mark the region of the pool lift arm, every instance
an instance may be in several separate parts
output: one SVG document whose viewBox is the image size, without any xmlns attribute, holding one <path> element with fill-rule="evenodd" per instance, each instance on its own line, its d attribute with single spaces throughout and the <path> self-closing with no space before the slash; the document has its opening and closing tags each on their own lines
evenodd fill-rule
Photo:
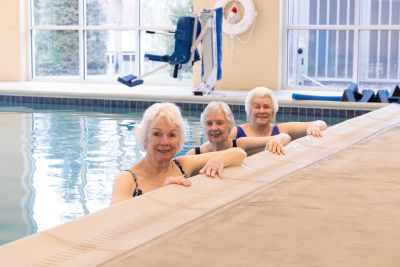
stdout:
<svg viewBox="0 0 400 267">
<path fill-rule="evenodd" d="M 201 59 L 197 48 L 201 43 L 201 48 L 202 56 L 201 60 L 202 64 L 201 83 L 193 92 L 194 95 L 201 95 L 210 94 L 216 87 L 217 81 L 221 79 L 222 43 L 222 7 L 214 10 L 203 10 L 199 15 L 185 16 L 178 19 L 176 30 L 173 34 L 175 41 L 174 52 L 170 55 L 163 55 L 145 54 L 145 59 L 155 61 L 164 62 L 166 63 L 140 76 L 136 76 L 132 74 L 124 76 L 118 78 L 118 81 L 130 87 L 143 84 L 143 78 L 161 70 L 171 65 L 174 65 L 173 77 L 177 78 L 179 70 L 183 64 L 193 64 Z M 156 34 L 159 32 L 147 32 Z"/>
</svg>

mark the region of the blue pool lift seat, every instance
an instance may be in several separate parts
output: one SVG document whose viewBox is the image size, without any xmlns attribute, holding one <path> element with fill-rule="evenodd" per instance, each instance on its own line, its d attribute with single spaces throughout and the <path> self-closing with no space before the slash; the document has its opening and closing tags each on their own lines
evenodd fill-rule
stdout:
<svg viewBox="0 0 400 267">
<path fill-rule="evenodd" d="M 143 83 L 143 78 L 160 70 L 170 65 L 174 66 L 173 78 L 177 78 L 179 70 L 183 64 L 193 64 L 201 59 L 202 67 L 201 78 L 201 83 L 193 92 L 194 95 L 198 95 L 211 94 L 216 87 L 218 82 L 222 77 L 222 27 L 223 9 L 221 7 L 214 9 L 205 9 L 198 15 L 194 14 L 190 16 L 185 16 L 178 19 L 175 31 L 160 32 L 146 31 L 146 33 L 173 34 L 175 39 L 174 50 L 171 55 L 159 55 L 146 53 L 144 58 L 153 61 L 163 62 L 166 63 L 140 76 L 136 76 L 132 74 L 124 76 L 118 78 L 118 81 L 130 87 L 138 85 Z M 197 49 L 197 45 L 201 45 L 201 58 Z"/>
<path fill-rule="evenodd" d="M 152 61 L 167 62 L 171 65 L 174 65 L 174 72 L 173 77 L 177 79 L 178 71 L 182 65 L 189 63 L 190 60 L 192 56 L 192 52 L 191 50 L 193 42 L 193 35 L 195 30 L 197 31 L 195 38 L 198 36 L 201 30 L 201 26 L 199 22 L 192 16 L 185 16 L 179 18 L 177 24 L 177 28 L 174 34 L 175 44 L 173 53 L 170 55 L 158 55 L 145 53 L 144 58 Z M 195 49 L 193 59 L 190 63 L 193 65 L 196 61 L 201 60 L 197 49 Z M 195 23 L 197 24 L 195 28 Z"/>
<path fill-rule="evenodd" d="M 195 27 L 195 18 L 191 16 L 185 16 L 179 18 L 177 24 L 177 28 L 174 35 L 175 42 L 173 54 L 169 55 L 163 55 L 163 56 L 151 54 L 145 54 L 144 58 L 154 61 L 167 62 L 171 65 L 179 65 L 188 63 L 191 57 L 191 51 L 193 38 L 193 34 Z M 195 52 L 194 61 L 190 63 L 192 64 L 200 59 L 199 53 L 196 48 Z M 199 22 L 197 22 L 197 31 L 196 38 L 201 30 L 201 26 Z"/>
<path fill-rule="evenodd" d="M 158 55 L 146 53 L 144 56 L 146 60 L 147 59 L 153 61 L 164 62 L 167 63 L 139 77 L 132 74 L 124 76 L 118 78 L 118 81 L 130 87 L 138 85 L 143 84 L 142 78 L 155 72 L 169 65 L 174 65 L 174 70 L 173 77 L 177 78 L 179 69 L 181 68 L 182 64 L 187 64 L 192 58 L 192 62 L 189 64 L 195 64 L 193 63 L 201 59 L 197 48 L 192 52 L 192 47 L 193 41 L 199 34 L 201 30 L 201 25 L 195 17 L 191 16 L 185 16 L 179 18 L 177 23 L 177 27 L 174 33 L 175 44 L 173 53 L 170 55 Z M 196 35 L 194 36 L 194 31 L 196 31 Z M 147 32 L 150 33 L 156 33 L 154 32 Z"/>
</svg>

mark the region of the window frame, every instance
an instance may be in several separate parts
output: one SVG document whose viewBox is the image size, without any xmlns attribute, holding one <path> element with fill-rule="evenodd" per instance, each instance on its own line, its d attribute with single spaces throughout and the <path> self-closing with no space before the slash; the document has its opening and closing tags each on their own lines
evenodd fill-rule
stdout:
<svg viewBox="0 0 400 267">
<path fill-rule="evenodd" d="M 86 31 L 94 30 L 97 31 L 135 31 L 135 43 L 137 50 L 137 57 L 135 61 L 135 68 L 139 71 L 133 75 L 142 75 L 143 67 L 141 63 L 141 56 L 142 52 L 141 41 L 141 35 L 146 31 L 175 31 L 176 27 L 173 25 L 151 26 L 141 26 L 140 21 L 142 15 L 140 11 L 141 0 L 135 0 L 135 10 L 134 14 L 135 20 L 134 24 L 121 26 L 113 25 L 85 25 L 86 0 L 78 0 L 79 4 L 79 25 L 34 25 L 33 19 L 34 17 L 34 0 L 30 0 L 28 7 L 29 20 L 28 21 L 28 36 L 27 41 L 29 50 L 28 57 L 28 78 L 30 81 L 57 82 L 74 82 L 91 83 L 95 82 L 104 83 L 115 83 L 116 81 L 109 79 L 110 80 L 88 78 L 86 67 L 87 62 L 85 44 L 86 46 Z M 79 74 L 76 78 L 70 77 L 65 77 L 39 76 L 35 76 L 35 64 L 33 36 L 34 32 L 42 30 L 67 30 L 78 31 L 79 39 Z M 180 84 L 178 81 L 175 83 L 170 83 L 167 85 L 180 86 L 188 86 Z M 162 85 L 162 83 L 152 82 L 148 84 L 157 85 Z"/>
<path fill-rule="evenodd" d="M 360 0 L 354 0 L 354 25 L 290 25 L 289 21 L 290 17 L 289 2 L 291 0 L 285 0 L 281 7 L 281 17 L 280 22 L 282 30 L 280 34 L 282 35 L 280 39 L 282 49 L 281 62 L 281 70 L 282 74 L 280 80 L 281 88 L 289 90 L 305 90 L 316 91 L 314 90 L 322 91 L 342 91 L 345 87 L 333 86 L 327 86 L 323 87 L 315 86 L 307 86 L 289 85 L 288 82 L 289 64 L 288 37 L 290 30 L 349 30 L 353 31 L 353 75 L 351 81 L 353 83 L 359 84 L 359 62 L 360 44 L 359 40 L 360 32 L 366 30 L 375 30 L 379 31 L 384 30 L 399 30 L 400 25 L 367 25 L 361 23 L 360 14 Z"/>
</svg>

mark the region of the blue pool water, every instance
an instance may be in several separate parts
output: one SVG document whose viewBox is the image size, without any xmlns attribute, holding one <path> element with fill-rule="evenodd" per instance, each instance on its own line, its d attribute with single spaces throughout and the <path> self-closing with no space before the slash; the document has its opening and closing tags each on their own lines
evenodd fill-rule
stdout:
<svg viewBox="0 0 400 267">
<path fill-rule="evenodd" d="M 114 178 L 120 171 L 129 167 L 144 155 L 142 151 L 137 150 L 133 130 L 136 124 L 141 118 L 143 110 L 137 109 L 120 112 L 112 109 L 105 111 L 78 111 L 73 108 L 65 109 L 55 106 L 51 108 L 42 106 L 35 108 L 0 106 L 0 122 L 2 129 L 0 136 L 0 167 L 3 171 L 0 175 L 1 183 L 0 192 L 2 199 L 0 206 L 0 245 L 79 217 L 109 206 Z M 189 149 L 202 143 L 204 138 L 199 119 L 200 111 L 183 111 L 189 123 L 184 149 L 178 154 L 184 154 Z M 245 122 L 243 114 L 236 114 L 237 123 Z M 277 117 L 282 121 L 286 118 L 281 114 Z M 293 116 L 285 116 L 290 120 L 294 120 Z"/>
<path fill-rule="evenodd" d="M 0 206 L 0 245 L 96 211 L 109 206 L 114 178 L 120 171 L 129 167 L 143 156 L 143 152 L 137 149 L 133 131 L 135 125 L 141 118 L 142 112 L 126 114 L 114 114 L 83 112 L 68 112 L 58 111 L 6 112 L 0 112 L 0 122 L 3 126 L 3 131 L 0 135 L 0 146 L 3 148 L 0 153 L 0 167 L 4 170 L 0 176 L 3 185 L 0 191 L 3 200 Z M 187 138 L 183 150 L 178 154 L 184 154 L 189 149 L 202 142 L 203 135 L 198 117 L 196 114 L 188 118 Z M 3 125 L 7 123 L 7 130 Z"/>
</svg>

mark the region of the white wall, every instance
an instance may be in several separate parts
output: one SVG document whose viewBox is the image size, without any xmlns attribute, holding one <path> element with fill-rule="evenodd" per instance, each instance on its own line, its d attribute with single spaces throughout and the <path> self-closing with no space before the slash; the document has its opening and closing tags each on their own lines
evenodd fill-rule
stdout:
<svg viewBox="0 0 400 267">
<path fill-rule="evenodd" d="M 26 10 L 25 5 L 27 1 L 21 0 L 2 0 L 0 3 L 0 75 L 0 81 L 22 81 L 26 79 L 26 66 L 27 59 L 26 55 L 28 51 L 26 47 L 28 34 L 26 28 L 26 21 L 27 17 L 25 14 Z"/>
<path fill-rule="evenodd" d="M 231 40 L 228 36 L 224 34 L 223 43 L 223 66 L 222 64 L 223 77 L 219 88 L 232 90 L 239 89 L 250 90 L 257 86 L 265 86 L 274 89 L 278 89 L 279 85 L 279 0 L 254 0 L 258 15 L 257 16 L 252 35 L 250 37 L 250 30 L 239 36 L 243 40 L 250 38 L 248 43 L 243 43 Z M 195 0 L 195 12 L 199 12 L 204 8 L 213 8 L 216 2 L 215 0 Z M 234 41 L 233 58 L 229 55 Z M 195 74 L 196 80 L 197 85 L 200 81 L 199 75 Z"/>
</svg>

